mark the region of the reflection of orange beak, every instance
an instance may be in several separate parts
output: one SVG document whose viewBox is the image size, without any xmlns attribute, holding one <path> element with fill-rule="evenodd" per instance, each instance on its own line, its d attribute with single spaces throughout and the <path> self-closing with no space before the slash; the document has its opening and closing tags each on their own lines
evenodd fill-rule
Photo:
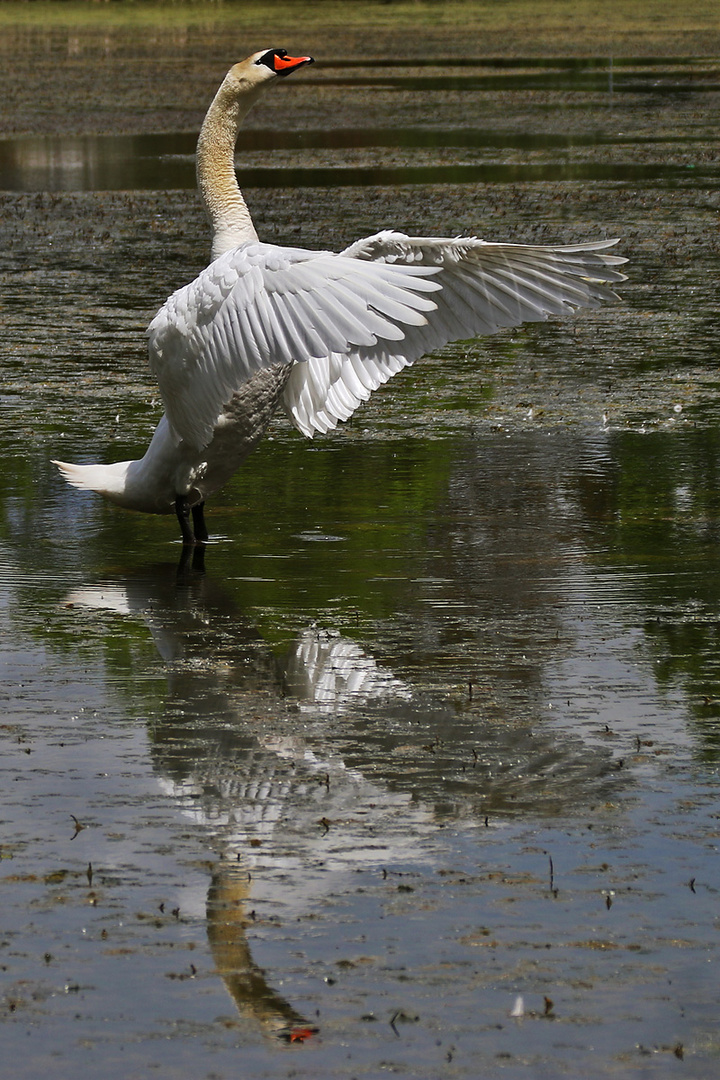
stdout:
<svg viewBox="0 0 720 1080">
<path fill-rule="evenodd" d="M 279 74 L 288 74 L 296 68 L 305 64 L 309 64 L 314 62 L 313 58 L 309 56 L 301 57 L 292 57 L 288 56 L 282 57 L 275 54 L 274 61 L 274 70 Z"/>
<path fill-rule="evenodd" d="M 318 1028 L 306 1027 L 299 1027 L 290 1030 L 288 1038 L 291 1044 L 296 1042 L 303 1043 L 308 1039 L 314 1036 L 318 1032 Z"/>
</svg>

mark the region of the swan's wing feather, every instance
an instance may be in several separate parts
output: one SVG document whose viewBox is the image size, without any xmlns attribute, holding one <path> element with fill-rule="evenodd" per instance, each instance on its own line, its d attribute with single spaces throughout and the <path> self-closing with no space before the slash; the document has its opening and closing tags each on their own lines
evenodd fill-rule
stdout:
<svg viewBox="0 0 720 1080">
<path fill-rule="evenodd" d="M 552 247 L 489 243 L 475 238 L 416 238 L 389 231 L 355 242 L 341 254 L 362 262 L 434 268 L 441 289 L 431 295 L 436 308 L 421 322 L 404 321 L 404 337 L 396 348 L 385 338 L 374 346 L 335 357 L 335 363 L 324 370 L 328 379 L 325 403 L 314 411 L 310 400 L 302 394 L 303 367 L 293 369 L 284 392 L 284 404 L 295 426 L 308 436 L 331 429 L 348 415 L 347 393 L 354 398 L 356 408 L 375 389 L 414 360 L 452 340 L 463 339 L 555 315 L 564 315 L 578 307 L 593 307 L 618 298 L 609 286 L 626 279 L 616 268 L 628 260 L 605 252 L 616 240 Z M 341 398 L 336 389 L 340 381 L 346 394 Z M 312 402 L 320 397 L 316 389 Z"/>
<path fill-rule="evenodd" d="M 347 417 L 373 390 L 414 360 L 451 340 L 487 333 L 616 298 L 609 286 L 625 278 L 614 267 L 626 260 L 604 252 L 614 241 L 556 247 L 492 244 L 473 238 L 414 238 L 386 231 L 357 242 L 340 255 L 250 243 L 223 254 L 187 286 L 171 295 L 148 329 L 151 366 L 158 379 L 170 426 L 179 437 L 200 448 L 207 444 L 227 402 L 257 370 L 281 363 L 294 365 L 282 400 L 294 424 L 306 435 L 328 430 Z"/>
<path fill-rule="evenodd" d="M 148 327 L 150 365 L 157 378 L 170 426 L 178 437 L 199 448 L 207 444 L 225 405 L 256 371 L 281 363 L 292 364 L 374 349 L 379 341 L 403 341 L 406 326 L 423 326 L 436 305 L 431 297 L 440 287 L 431 279 L 437 271 L 430 267 L 374 263 L 323 252 L 312 252 L 251 243 L 223 254 L 187 286 L 172 294 Z M 330 368 L 326 365 L 308 404 L 311 413 L 321 408 Z M 338 402 L 354 400 L 343 388 L 333 396 Z"/>
</svg>

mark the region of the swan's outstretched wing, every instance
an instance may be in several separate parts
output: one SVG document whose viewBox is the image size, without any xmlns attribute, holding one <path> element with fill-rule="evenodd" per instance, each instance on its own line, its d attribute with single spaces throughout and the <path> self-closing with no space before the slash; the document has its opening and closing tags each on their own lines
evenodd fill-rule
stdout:
<svg viewBox="0 0 720 1080">
<path fill-rule="evenodd" d="M 438 268 L 364 261 L 349 256 L 276 247 L 255 242 L 243 245 L 220 256 L 191 283 L 172 295 L 148 327 L 150 364 L 157 377 L 169 421 L 176 434 L 201 449 L 208 442 L 225 403 L 256 371 L 281 363 L 292 364 L 336 352 L 343 355 L 374 350 L 380 342 L 401 342 L 409 325 L 424 324 L 437 305 L 430 297 L 441 288 L 433 279 Z"/>
<path fill-rule="evenodd" d="M 544 320 L 551 314 L 562 315 L 580 307 L 594 307 L 618 297 L 607 285 L 625 280 L 625 275 L 612 268 L 628 261 L 622 257 L 604 254 L 617 240 L 558 247 L 494 244 L 474 238 L 416 238 L 393 232 L 383 232 L 352 244 L 342 255 L 383 263 L 435 267 L 441 289 L 431 296 L 435 306 L 422 325 L 406 326 L 402 342 L 379 341 L 374 348 L 315 357 L 293 370 L 285 390 L 284 403 L 296 427 L 307 436 L 328 431 L 351 416 L 360 403 L 389 378 L 421 356 L 453 340 L 487 334 L 528 321 Z"/>
<path fill-rule="evenodd" d="M 421 239 L 387 231 L 358 242 L 339 255 L 252 243 L 228 252 L 212 263 L 194 282 L 172 295 L 149 326 L 150 361 L 160 386 L 170 424 L 178 435 L 199 448 L 207 443 L 224 405 L 255 371 L 280 363 L 295 364 L 285 392 L 285 404 L 295 425 L 306 435 L 327 430 L 350 414 L 380 384 L 425 353 L 452 340 L 474 336 L 616 298 L 608 286 L 625 278 L 612 267 L 626 260 L 602 253 L 613 241 L 562 247 L 535 247 L 486 243 L 476 239 Z"/>
</svg>

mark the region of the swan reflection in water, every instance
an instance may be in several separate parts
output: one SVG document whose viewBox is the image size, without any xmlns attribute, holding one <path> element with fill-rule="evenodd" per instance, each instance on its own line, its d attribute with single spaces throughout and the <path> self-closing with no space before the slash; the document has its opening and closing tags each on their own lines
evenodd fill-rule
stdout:
<svg viewBox="0 0 720 1080">
<path fill-rule="evenodd" d="M 145 575 L 74 590 L 67 603 L 143 620 L 166 667 L 168 691 L 163 717 L 151 729 L 151 756 L 162 789 L 206 832 L 218 857 L 206 899 L 207 931 L 214 962 L 241 1015 L 253 1018 L 268 1035 L 301 1043 L 318 1029 L 272 987 L 253 959 L 247 931 L 253 922 L 250 904 L 278 910 L 283 917 L 316 911 L 330 896 L 347 892 L 352 872 L 416 866 L 432 857 L 428 844 L 447 815 L 478 823 L 484 816 L 521 803 L 515 796 L 525 790 L 535 810 L 550 791 L 554 806 L 605 796 L 616 784 L 610 754 L 558 732 L 502 727 L 484 720 L 475 711 L 429 702 L 347 637 L 311 626 L 302 630 L 281 656 L 272 649 L 226 591 L 209 577 L 199 575 L 178 585 L 172 572 L 162 567 Z"/>
</svg>

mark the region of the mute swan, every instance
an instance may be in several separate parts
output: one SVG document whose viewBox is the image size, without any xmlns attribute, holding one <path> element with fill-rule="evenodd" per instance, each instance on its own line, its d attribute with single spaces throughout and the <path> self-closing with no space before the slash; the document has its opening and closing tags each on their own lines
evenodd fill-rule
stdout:
<svg viewBox="0 0 720 1080">
<path fill-rule="evenodd" d="M 150 367 L 156 376 L 166 410 L 141 461 L 83 465 L 56 462 L 64 478 L 75 487 L 96 491 L 121 507 L 151 513 L 177 513 L 185 545 L 208 539 L 203 513 L 204 499 L 227 481 L 260 440 L 278 406 L 283 405 L 296 428 L 309 438 L 346 420 L 370 393 L 416 359 L 452 340 L 474 336 L 617 298 L 607 284 L 626 280 L 614 267 L 627 260 L 604 252 L 615 240 L 556 247 L 488 243 L 475 237 L 419 238 L 388 230 L 357 241 L 340 254 L 276 246 L 259 241 L 235 176 L 234 153 L 239 125 L 265 86 L 314 61 L 310 56 L 291 57 L 281 48 L 257 52 L 230 69 L 207 112 L 197 146 L 197 185 L 213 230 L 211 264 L 192 282 L 170 296 L 148 327 Z"/>
</svg>

